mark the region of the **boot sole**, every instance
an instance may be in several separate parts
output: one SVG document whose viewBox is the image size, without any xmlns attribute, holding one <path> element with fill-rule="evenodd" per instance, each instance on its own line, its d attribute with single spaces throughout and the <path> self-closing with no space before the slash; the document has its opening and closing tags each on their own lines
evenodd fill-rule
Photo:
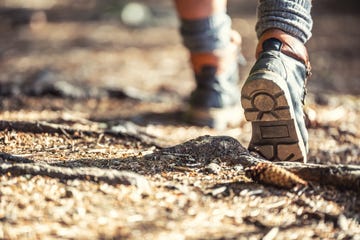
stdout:
<svg viewBox="0 0 360 240">
<path fill-rule="evenodd" d="M 253 78 L 253 80 L 246 82 L 242 89 L 241 102 L 243 107 L 246 120 L 252 122 L 252 137 L 249 146 L 249 150 L 255 151 L 270 161 L 302 161 L 306 162 L 307 156 L 304 144 L 296 122 L 292 104 L 290 95 L 285 81 L 275 81 L 259 78 Z M 275 79 L 280 79 L 277 75 Z"/>
</svg>

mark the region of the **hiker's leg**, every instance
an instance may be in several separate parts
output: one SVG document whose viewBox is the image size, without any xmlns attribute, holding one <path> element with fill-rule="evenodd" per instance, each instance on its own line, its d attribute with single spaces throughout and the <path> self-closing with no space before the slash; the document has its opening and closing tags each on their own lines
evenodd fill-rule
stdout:
<svg viewBox="0 0 360 240">
<path fill-rule="evenodd" d="M 239 123 L 242 116 L 241 111 L 237 115 L 227 116 L 227 112 L 229 113 L 239 106 L 238 73 L 236 58 L 241 40 L 240 35 L 231 29 L 231 20 L 226 11 L 227 0 L 176 0 L 175 3 L 180 20 L 180 33 L 182 37 L 184 45 L 190 52 L 190 59 L 197 85 L 196 89 L 192 92 L 189 103 L 189 108 L 187 112 L 187 120 L 193 123 L 218 128 L 222 128 Z"/>
</svg>

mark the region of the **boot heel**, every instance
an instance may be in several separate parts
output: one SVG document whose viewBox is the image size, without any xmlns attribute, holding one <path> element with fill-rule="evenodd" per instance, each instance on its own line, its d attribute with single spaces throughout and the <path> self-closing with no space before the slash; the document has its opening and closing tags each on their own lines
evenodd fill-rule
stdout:
<svg viewBox="0 0 360 240">
<path fill-rule="evenodd" d="M 295 161 L 303 159 L 303 153 L 299 145 L 299 139 L 296 133 L 295 124 L 294 119 L 289 120 L 269 121 L 252 121 L 252 138 L 250 142 L 249 149 L 257 152 L 267 159 L 271 161 Z"/>
</svg>

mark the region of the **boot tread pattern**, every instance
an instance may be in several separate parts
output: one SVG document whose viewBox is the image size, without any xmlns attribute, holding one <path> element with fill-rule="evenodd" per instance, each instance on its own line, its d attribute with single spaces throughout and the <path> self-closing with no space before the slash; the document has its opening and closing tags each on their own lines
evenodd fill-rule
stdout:
<svg viewBox="0 0 360 240">
<path fill-rule="evenodd" d="M 285 92 L 274 82 L 266 79 L 258 79 L 247 82 L 243 87 L 241 101 L 243 107 L 246 120 L 247 120 L 252 122 L 252 138 L 249 145 L 249 149 L 257 152 L 270 161 L 295 161 L 304 160 L 306 156 L 302 147 L 303 142 L 297 132 L 295 124 L 296 124 L 294 115 L 291 111 L 291 103 L 287 100 Z"/>
</svg>

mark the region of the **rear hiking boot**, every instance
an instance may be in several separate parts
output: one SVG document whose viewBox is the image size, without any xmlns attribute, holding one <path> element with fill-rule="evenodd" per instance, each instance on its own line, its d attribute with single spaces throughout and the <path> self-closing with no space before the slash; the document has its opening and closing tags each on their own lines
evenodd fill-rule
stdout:
<svg viewBox="0 0 360 240">
<path fill-rule="evenodd" d="M 195 125 L 206 126 L 220 130 L 230 127 L 238 126 L 244 118 L 240 100 L 239 75 L 238 64 L 245 65 L 245 60 L 240 52 L 241 38 L 237 32 L 233 31 L 231 38 L 231 43 L 227 49 L 219 49 L 209 53 L 191 53 L 191 61 L 194 72 L 196 83 L 196 87 L 190 96 L 188 108 L 186 112 L 186 121 Z"/>
<path fill-rule="evenodd" d="M 257 54 L 257 60 L 250 73 L 241 91 L 241 101 L 246 120 L 251 121 L 252 125 L 252 137 L 249 144 L 249 150 L 257 152 L 265 158 L 271 161 L 307 161 L 308 143 L 308 135 L 304 119 L 303 107 L 305 95 L 305 89 L 306 81 L 310 73 L 310 66 L 304 45 L 298 40 L 290 36 L 279 30 L 270 30 L 260 39 Z"/>
<path fill-rule="evenodd" d="M 191 94 L 189 102 L 189 106 L 186 112 L 186 120 L 193 124 L 201 126 L 207 126 L 218 130 L 222 130 L 231 127 L 238 126 L 244 118 L 240 102 L 240 93 L 238 83 L 238 69 L 235 62 L 230 72 L 220 75 L 216 73 L 216 68 L 213 66 L 203 66 L 201 73 L 196 75 L 196 79 L 197 87 Z"/>
</svg>

